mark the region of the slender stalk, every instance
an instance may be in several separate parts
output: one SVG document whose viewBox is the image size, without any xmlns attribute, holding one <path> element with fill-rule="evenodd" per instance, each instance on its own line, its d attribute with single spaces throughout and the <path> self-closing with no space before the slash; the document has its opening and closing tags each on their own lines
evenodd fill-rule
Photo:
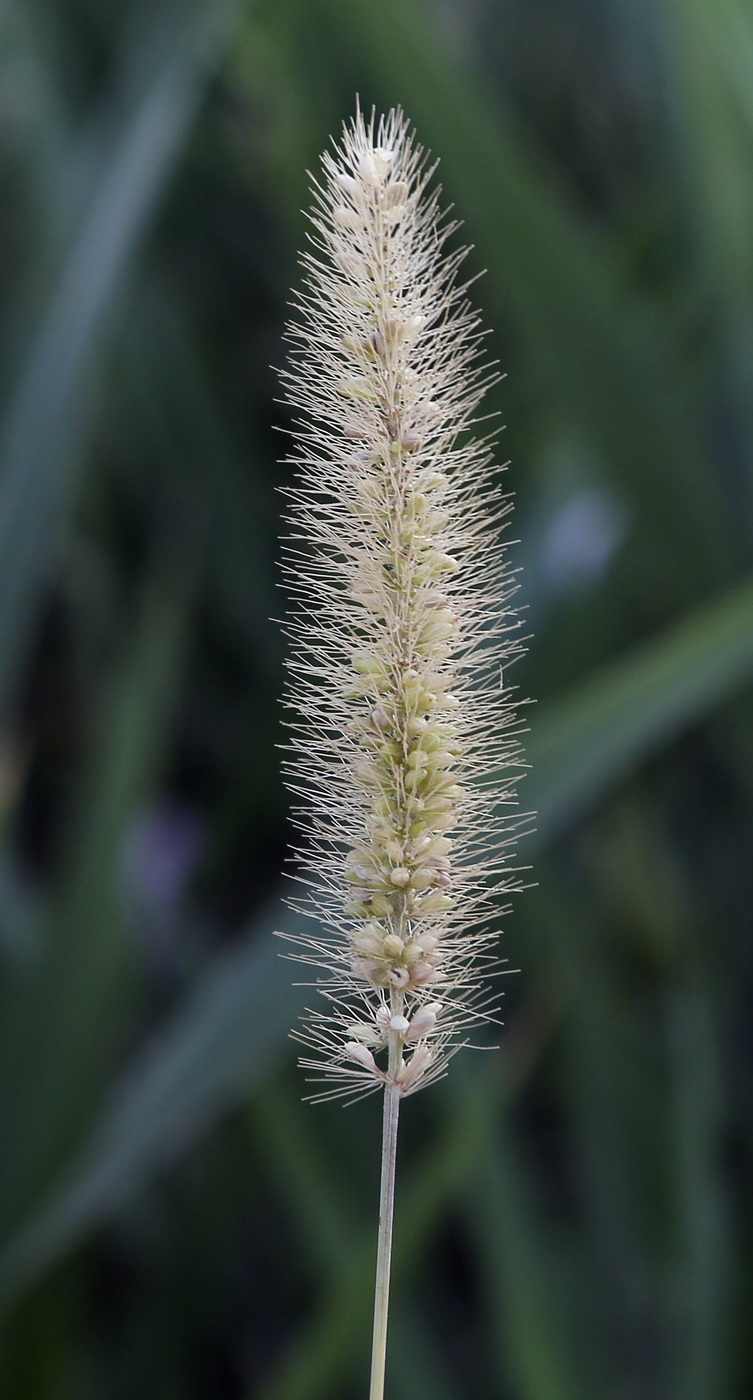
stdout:
<svg viewBox="0 0 753 1400">
<path fill-rule="evenodd" d="M 384 1388 L 394 1205 L 396 1154 L 400 1090 L 393 1084 L 388 1083 L 385 1088 L 383 1126 L 380 1202 L 371 1375 L 370 1400 L 383 1400 Z"/>
</svg>

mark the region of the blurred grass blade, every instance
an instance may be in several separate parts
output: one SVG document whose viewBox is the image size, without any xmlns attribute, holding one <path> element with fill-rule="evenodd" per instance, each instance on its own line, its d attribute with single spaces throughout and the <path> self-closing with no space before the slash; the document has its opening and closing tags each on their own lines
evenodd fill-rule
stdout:
<svg viewBox="0 0 753 1400">
<path fill-rule="evenodd" d="M 278 919 L 290 929 L 290 916 L 276 911 L 259 921 L 260 945 L 221 956 L 196 991 L 131 1070 L 127 1085 L 114 1099 L 81 1156 L 55 1190 L 51 1200 L 0 1261 L 0 1280 L 9 1293 L 18 1291 L 96 1223 L 111 1217 L 156 1171 L 178 1158 L 182 1150 L 249 1089 L 279 1051 L 305 994 L 291 987 L 291 969 L 263 934 Z M 596 802 L 634 765 L 733 694 L 753 673 L 753 585 L 748 583 L 680 623 L 626 659 L 616 663 L 539 721 L 529 748 L 534 802 L 539 812 L 538 842 L 553 840 L 590 803 Z"/>
<path fill-rule="evenodd" d="M 753 131 L 751 91 L 752 32 L 749 15 L 737 0 L 679 0 L 668 9 L 667 24 L 659 27 L 664 46 L 664 71 L 676 111 L 684 158 L 681 172 L 686 186 L 686 214 L 693 239 L 698 281 L 713 293 L 713 330 L 716 354 L 723 368 L 715 392 L 736 427 L 734 455 L 739 455 L 745 509 L 740 513 L 750 539 L 753 514 L 753 312 L 750 296 L 739 293 L 750 286 L 753 273 L 753 181 L 751 175 L 751 135 Z"/>
<path fill-rule="evenodd" d="M 186 462 L 192 462 L 192 493 L 203 514 L 211 503 L 212 522 L 207 541 L 207 588 L 219 611 L 228 619 L 254 669 L 275 678 L 279 669 L 280 631 L 271 620 L 277 609 L 272 551 L 277 519 L 261 488 L 265 448 L 249 443 L 242 458 L 223 421 L 220 406 L 177 299 L 164 277 L 154 273 L 142 280 L 131 317 L 124 358 L 136 394 L 140 415 L 163 445 L 161 455 L 172 459 L 172 488 L 178 500 L 186 497 Z M 165 429 L 172 410 L 172 435 Z"/>
<path fill-rule="evenodd" d="M 246 942 L 218 957 L 188 1001 L 136 1059 L 85 1148 L 56 1190 L 52 1201 L 6 1252 L 0 1264 L 0 1301 L 8 1302 L 64 1252 L 85 1231 L 108 1218 L 215 1123 L 221 1113 L 250 1092 L 276 1058 L 305 999 L 303 988 L 292 986 L 291 964 L 279 957 L 279 947 L 264 935 L 283 913 L 277 904 L 265 910 Z"/>
<path fill-rule="evenodd" d="M 731 92 L 740 113 L 744 118 L 749 131 L 753 135 L 753 93 L 751 89 L 750 76 L 753 59 L 753 24 L 748 6 L 733 1 L 724 7 L 722 21 L 715 30 L 722 62 L 731 84 Z"/>
<path fill-rule="evenodd" d="M 161 579 L 149 581 L 129 655 L 113 675 L 101 712 L 80 803 L 70 824 L 67 870 L 42 959 L 30 967 L 20 969 L 7 991 L 0 1042 L 0 1113 L 6 1125 L 0 1169 L 0 1217 L 4 1234 L 29 1209 L 58 1162 L 69 1154 L 91 1110 L 117 1034 L 116 1007 L 122 995 L 122 981 L 130 940 L 125 938 L 117 875 L 125 835 L 158 767 L 185 657 L 188 592 L 181 582 L 170 588 Z"/>
<path fill-rule="evenodd" d="M 358 1223 L 353 1212 L 352 1185 L 344 1180 L 342 1170 L 337 1175 L 333 1160 L 324 1148 L 310 1114 L 298 1094 L 294 1099 L 288 1085 L 277 1082 L 257 1094 L 251 1110 L 259 1151 L 275 1181 L 276 1188 L 284 1192 L 291 1214 L 298 1227 L 299 1248 L 308 1246 L 312 1264 L 331 1280 L 348 1272 L 353 1239 L 358 1231 Z"/>
<path fill-rule="evenodd" d="M 753 58 L 753 34 L 749 19 L 736 0 L 680 0 L 670 11 L 671 24 L 662 34 L 667 47 L 665 62 L 684 140 L 686 174 L 692 185 L 689 206 L 697 224 L 696 234 L 707 277 L 722 300 L 724 313 L 733 317 L 750 315 L 750 300 L 739 296 L 739 287 L 748 285 L 753 266 L 753 210 L 751 206 L 750 138 L 753 115 L 750 75 Z"/>
<path fill-rule="evenodd" d="M 671 996 L 668 1011 L 670 1053 L 676 1121 L 676 1186 L 682 1225 L 680 1276 L 682 1280 L 680 1308 L 683 1315 L 676 1364 L 683 1400 L 720 1400 L 732 1391 L 725 1362 L 735 1268 L 732 1262 L 730 1204 L 718 1160 L 726 1129 L 723 1080 L 711 1013 L 707 977 L 692 956 L 684 984 Z"/>
<path fill-rule="evenodd" d="M 97 379 L 101 371 L 107 331 L 111 331 L 138 251 L 183 148 L 184 142 L 228 33 L 231 21 L 240 12 L 240 0 L 205 3 L 189 21 L 182 15 L 178 30 L 160 32 L 161 62 L 106 154 L 60 272 L 58 281 L 7 408 L 0 446 L 0 722 L 6 719 L 29 640 L 41 588 L 48 579 L 64 536 L 66 517 L 82 461 Z"/>
<path fill-rule="evenodd" d="M 498 1381 L 511 1375 L 515 1395 L 521 1400 L 585 1400 L 595 1392 L 583 1385 L 583 1375 L 576 1377 L 572 1358 L 565 1343 L 566 1323 L 557 1307 L 556 1290 L 552 1287 L 553 1259 L 535 1217 L 521 1166 L 515 1159 L 506 1123 L 497 1126 L 494 1143 L 485 1144 L 468 1183 L 467 1211 L 485 1282 L 484 1296 L 493 1315 L 489 1331 L 498 1364 Z"/>
<path fill-rule="evenodd" d="M 525 790 L 526 803 L 537 811 L 536 840 L 540 845 L 555 837 L 594 804 L 629 771 L 740 690 L 753 676 L 753 583 L 747 581 L 607 667 L 565 699 L 549 706 L 534 723 L 526 749 L 532 772 Z"/>
</svg>

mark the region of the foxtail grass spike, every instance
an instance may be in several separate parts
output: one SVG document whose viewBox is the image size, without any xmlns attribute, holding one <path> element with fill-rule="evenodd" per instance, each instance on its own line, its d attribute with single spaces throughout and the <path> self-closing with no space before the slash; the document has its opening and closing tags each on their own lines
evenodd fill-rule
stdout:
<svg viewBox="0 0 753 1400">
<path fill-rule="evenodd" d="M 458 275 L 465 252 L 444 249 L 456 225 L 442 217 L 428 162 L 398 109 L 376 123 L 358 112 L 315 183 L 309 250 L 303 256 L 306 281 L 288 331 L 290 357 L 283 383 L 296 417 L 284 568 L 290 603 L 288 782 L 297 800 L 294 817 L 304 837 L 297 858 L 305 895 L 296 905 L 316 920 L 310 936 L 297 938 L 294 956 L 313 966 L 320 996 L 295 1034 L 306 1050 L 302 1063 L 316 1086 L 312 1098 L 353 1098 L 385 1090 L 371 1400 L 383 1400 L 398 1113 L 401 1099 L 438 1079 L 474 1024 L 494 1014 L 487 979 L 496 962 L 489 916 L 498 910 L 498 891 L 519 887 L 509 859 L 517 828 L 512 787 L 520 762 L 517 722 L 503 670 L 520 650 L 518 619 L 509 604 L 514 585 L 501 548 L 500 527 L 509 510 L 492 457 L 493 432 L 479 415 L 481 399 L 497 372 L 483 361 L 481 326 Z"/>
<path fill-rule="evenodd" d="M 513 584 L 498 534 L 511 502 L 500 490 L 487 424 L 477 417 L 482 396 L 497 374 L 483 362 L 480 322 L 457 275 L 466 250 L 444 252 L 456 224 L 443 220 L 424 153 L 416 144 L 400 109 L 377 122 L 358 113 L 315 184 L 309 249 L 302 258 L 307 279 L 288 329 L 289 367 L 283 375 L 287 399 L 297 415 L 284 567 L 292 608 L 287 627 L 292 646 L 287 703 L 292 711 L 287 777 L 304 843 L 298 854 L 307 890 L 301 905 L 318 923 L 296 954 L 317 969 L 321 1001 L 296 1034 L 308 1051 L 301 1064 L 321 1082 L 318 1097 L 356 1096 L 393 1084 L 402 1097 L 436 1080 L 471 1026 L 490 1013 L 487 975 L 495 958 L 487 920 L 500 890 L 518 887 L 508 862 L 517 824 L 511 787 L 521 763 L 516 720 L 503 671 L 519 650 L 519 620 L 509 604 Z"/>
</svg>

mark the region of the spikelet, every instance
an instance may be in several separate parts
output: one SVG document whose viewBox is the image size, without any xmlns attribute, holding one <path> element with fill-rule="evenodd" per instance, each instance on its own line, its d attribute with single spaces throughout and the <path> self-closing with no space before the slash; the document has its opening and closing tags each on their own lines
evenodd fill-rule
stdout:
<svg viewBox="0 0 753 1400">
<path fill-rule="evenodd" d="M 486 984 L 495 936 L 485 927 L 495 890 L 519 888 L 507 861 L 518 823 L 508 810 L 520 754 L 510 693 L 503 685 L 503 668 L 520 649 L 498 526 L 511 507 L 496 485 L 489 436 L 471 436 L 480 401 L 495 372 L 479 363 L 481 326 L 456 276 L 465 251 L 445 255 L 442 247 L 455 225 L 443 221 L 425 158 L 399 110 L 367 124 L 359 112 L 332 155 L 323 156 L 323 181 L 316 184 L 310 251 L 302 257 L 307 279 L 287 333 L 291 366 L 283 375 L 288 403 L 298 412 L 288 519 L 293 532 L 284 543 L 284 570 L 292 608 L 286 628 L 292 643 L 287 704 L 294 712 L 285 778 L 299 800 L 293 816 L 305 838 L 299 857 L 308 893 L 297 906 L 317 919 L 320 931 L 300 940 L 296 956 L 320 969 L 316 984 L 327 998 L 296 1034 L 309 1050 L 301 1063 L 325 1083 L 318 1097 L 357 1096 L 391 1083 L 407 1095 L 437 1079 L 470 1027 L 493 1007 Z"/>
</svg>

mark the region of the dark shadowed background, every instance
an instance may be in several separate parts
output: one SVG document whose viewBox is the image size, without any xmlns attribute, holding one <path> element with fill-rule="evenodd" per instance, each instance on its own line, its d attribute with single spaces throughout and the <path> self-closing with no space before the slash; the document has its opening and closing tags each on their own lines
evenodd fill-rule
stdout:
<svg viewBox="0 0 753 1400">
<path fill-rule="evenodd" d="M 378 1172 L 379 1103 L 311 1109 L 287 1033 L 306 997 L 272 935 L 296 920 L 282 905 L 288 827 L 278 761 L 282 664 L 276 558 L 284 423 L 275 377 L 310 168 L 356 104 L 402 105 L 440 162 L 445 195 L 463 219 L 493 352 L 509 375 L 493 396 L 503 417 L 530 650 L 516 675 L 531 731 L 522 806 L 540 816 L 520 855 L 536 883 L 504 921 L 505 1027 L 495 1054 L 462 1053 L 447 1081 L 411 1102 L 403 1118 L 388 1389 L 391 1400 L 746 1400 L 753 1392 L 753 942 L 753 10 L 748 0 L 6 0 L 0 9 L 0 1392 L 13 1400 L 357 1400 L 366 1390 Z"/>
</svg>

